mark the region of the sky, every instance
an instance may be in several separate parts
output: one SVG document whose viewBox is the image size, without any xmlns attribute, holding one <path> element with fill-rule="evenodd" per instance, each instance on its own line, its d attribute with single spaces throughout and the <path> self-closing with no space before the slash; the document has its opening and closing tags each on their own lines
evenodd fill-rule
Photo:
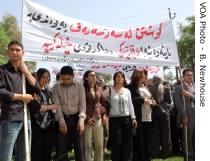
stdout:
<svg viewBox="0 0 210 161">
<path fill-rule="evenodd" d="M 173 21 L 174 29 L 176 39 L 179 36 L 177 28 L 177 22 L 185 23 L 185 18 L 189 16 L 194 15 L 195 10 L 194 4 L 194 0 L 132 0 L 73 0 L 33 0 L 33 1 L 43 5 L 65 15 L 82 20 L 96 24 L 106 26 L 127 29 L 125 28 L 135 27 L 141 25 L 155 24 L 160 22 L 161 20 L 165 20 L 169 18 L 168 9 L 170 7 L 173 16 L 174 11 L 176 13 L 176 17 Z M 18 22 L 18 26 L 21 27 L 21 18 L 22 0 L 0 0 L 0 21 L 2 21 L 2 17 L 7 13 L 16 16 Z"/>
</svg>

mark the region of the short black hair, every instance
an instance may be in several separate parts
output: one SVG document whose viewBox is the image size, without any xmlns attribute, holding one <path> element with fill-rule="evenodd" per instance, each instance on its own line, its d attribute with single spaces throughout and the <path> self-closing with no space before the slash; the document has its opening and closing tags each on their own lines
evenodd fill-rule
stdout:
<svg viewBox="0 0 210 161">
<path fill-rule="evenodd" d="M 73 75 L 74 73 L 74 71 L 72 67 L 70 66 L 63 66 L 60 71 L 60 75 L 67 75 L 65 74 L 69 75 Z"/>
<path fill-rule="evenodd" d="M 16 45 L 20 46 L 23 51 L 24 49 L 23 44 L 20 42 L 16 40 L 12 40 L 8 45 L 8 50 L 11 45 Z"/>
<path fill-rule="evenodd" d="M 56 81 L 59 81 L 60 79 L 60 73 L 59 71 L 56 75 Z"/>
<path fill-rule="evenodd" d="M 184 69 L 182 73 L 183 75 L 183 77 L 186 73 L 187 72 L 192 72 L 193 74 L 193 70 L 189 68 L 185 68 L 187 69 Z"/>
</svg>

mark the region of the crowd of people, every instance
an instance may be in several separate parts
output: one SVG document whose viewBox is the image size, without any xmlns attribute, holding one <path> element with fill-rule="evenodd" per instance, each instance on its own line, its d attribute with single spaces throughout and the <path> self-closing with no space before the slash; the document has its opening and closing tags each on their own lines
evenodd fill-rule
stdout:
<svg viewBox="0 0 210 161">
<path fill-rule="evenodd" d="M 25 146 L 23 121 L 23 106 L 26 102 L 28 109 L 28 126 L 31 154 L 31 161 L 50 161 L 52 158 L 52 152 L 55 151 L 55 156 L 57 161 L 69 161 L 69 151 L 74 149 L 75 161 L 104 161 L 104 154 L 108 148 L 111 152 L 111 161 L 151 161 L 152 158 L 166 158 L 172 155 L 183 155 L 186 151 L 186 146 L 188 146 L 188 160 L 193 161 L 195 152 L 195 94 L 193 82 L 193 72 L 190 68 L 183 71 L 183 89 L 179 82 L 173 85 L 157 76 L 154 76 L 152 80 L 148 81 L 148 73 L 146 69 L 134 70 L 131 76 L 131 81 L 127 83 L 123 71 L 117 71 L 113 76 L 113 85 L 108 86 L 97 80 L 96 72 L 91 70 L 85 71 L 82 82 L 77 82 L 74 78 L 74 69 L 70 66 L 63 66 L 56 78 L 57 82 L 50 88 L 49 85 L 51 78 L 50 73 L 47 69 L 43 68 L 38 69 L 35 73 L 31 74 L 22 59 L 24 52 L 23 45 L 17 41 L 11 41 L 8 46 L 8 55 L 9 59 L 8 63 L 0 66 L 0 98 L 1 106 L 0 129 L 0 161 L 11 161 L 13 154 L 16 161 L 24 161 L 26 157 Z M 24 75 L 26 79 L 26 94 L 23 93 L 22 82 Z M 184 144 L 185 140 L 184 127 L 188 129 L 187 137 L 188 145 Z"/>
</svg>

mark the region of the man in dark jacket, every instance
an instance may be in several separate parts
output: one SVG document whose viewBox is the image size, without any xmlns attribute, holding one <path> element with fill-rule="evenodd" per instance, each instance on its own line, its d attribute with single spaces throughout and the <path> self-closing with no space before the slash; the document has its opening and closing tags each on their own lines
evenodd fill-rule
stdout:
<svg viewBox="0 0 210 161">
<path fill-rule="evenodd" d="M 175 89 L 175 101 L 176 107 L 178 111 L 178 117 L 182 127 L 187 126 L 187 130 L 188 148 L 188 155 L 189 161 L 194 161 L 195 147 L 194 148 L 195 136 L 195 89 L 193 83 L 193 73 L 191 69 L 185 69 L 183 72 L 183 90 L 180 85 L 176 86 Z M 183 150 L 186 145 L 184 145 L 185 140 L 184 138 L 182 139 L 183 143 Z M 184 109 L 183 97 L 184 95 L 185 103 L 185 107 Z"/>
<path fill-rule="evenodd" d="M 168 107 L 167 104 L 170 104 L 172 100 L 169 88 L 163 85 L 163 82 L 161 78 L 157 76 L 153 76 L 153 85 L 150 86 L 150 91 L 153 97 L 157 104 L 153 109 L 152 125 L 151 136 L 152 134 L 151 141 L 151 154 L 153 158 L 158 158 L 160 157 L 164 159 L 168 157 L 171 153 L 172 149 L 171 139 L 170 126 L 170 112 Z"/>
<path fill-rule="evenodd" d="M 8 52 L 7 52 L 9 59 L 8 63 L 0 66 L 0 94 L 1 106 L 0 129 L 0 161 L 11 161 L 12 157 L 12 154 L 15 142 L 16 142 L 18 148 L 16 150 L 16 158 L 20 161 L 25 161 L 26 156 L 25 151 L 25 145 L 23 125 L 24 116 L 23 109 L 24 103 L 28 103 L 33 100 L 33 96 L 29 94 L 23 94 L 22 81 L 22 73 L 31 86 L 36 87 L 37 91 L 39 89 L 35 79 L 31 74 L 28 69 L 26 65 L 22 60 L 22 57 L 24 53 L 23 46 L 20 42 L 16 41 L 11 41 L 8 46 Z M 30 121 L 28 121 L 29 135 L 30 136 L 31 127 L 30 126 Z"/>
</svg>

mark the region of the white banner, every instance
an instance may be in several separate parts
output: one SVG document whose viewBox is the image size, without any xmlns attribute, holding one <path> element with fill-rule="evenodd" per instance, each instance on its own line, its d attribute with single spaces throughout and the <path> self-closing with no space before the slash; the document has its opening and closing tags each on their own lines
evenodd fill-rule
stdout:
<svg viewBox="0 0 210 161">
<path fill-rule="evenodd" d="M 125 30 L 95 25 L 69 17 L 64 16 L 36 3 L 32 2 L 28 0 L 24 0 L 23 6 L 22 29 L 22 39 L 25 49 L 24 59 L 32 61 L 46 61 L 50 62 L 54 61 L 59 62 L 66 62 L 83 64 L 106 65 L 128 65 L 132 66 L 143 65 L 152 66 L 156 65 L 175 66 L 179 65 L 179 62 L 176 44 L 171 20 L 154 25 L 141 26 L 134 28 Z"/>
<path fill-rule="evenodd" d="M 74 70 L 75 74 L 75 79 L 78 79 L 76 80 L 81 81 L 86 70 L 92 70 L 101 73 L 107 73 L 112 75 L 116 72 L 118 71 L 122 71 L 129 80 L 133 72 L 133 69 L 139 69 L 143 68 L 141 66 L 123 65 L 100 65 L 82 64 L 76 64 L 62 63 L 58 63 L 48 62 L 47 64 L 44 62 L 37 62 L 37 71 L 39 68 L 43 68 L 43 67 L 49 70 L 51 74 L 51 84 L 52 86 L 55 82 L 56 74 L 59 73 L 61 68 L 66 65 L 70 65 Z M 164 76 L 163 67 L 159 66 L 144 66 L 144 67 L 148 72 L 148 78 L 150 79 L 155 75 L 157 75 L 163 79 L 164 79 Z"/>
</svg>

